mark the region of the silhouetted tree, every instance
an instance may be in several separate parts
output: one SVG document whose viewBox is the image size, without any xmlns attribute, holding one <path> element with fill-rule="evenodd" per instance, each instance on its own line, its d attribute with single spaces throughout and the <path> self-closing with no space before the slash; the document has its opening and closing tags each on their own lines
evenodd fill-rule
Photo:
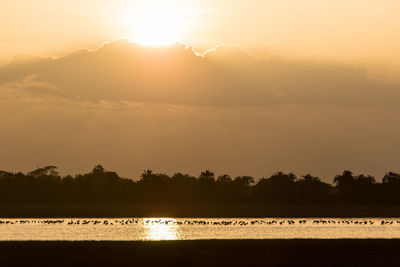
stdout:
<svg viewBox="0 0 400 267">
<path fill-rule="evenodd" d="M 382 199 L 385 203 L 389 203 L 396 204 L 400 203 L 400 174 L 393 172 L 390 172 L 386 173 L 382 180 L 381 189 L 379 193 L 380 193 L 380 199 Z"/>
<path fill-rule="evenodd" d="M 230 184 L 232 182 L 232 178 L 229 175 L 225 174 L 220 176 L 219 176 L 216 181 L 218 185 L 222 186 Z"/>
<path fill-rule="evenodd" d="M 232 182 L 232 188 L 233 194 L 239 202 L 246 202 L 250 199 L 251 193 L 251 188 L 255 181 L 253 177 L 251 176 L 237 176 Z"/>
<path fill-rule="evenodd" d="M 146 170 L 141 174 L 141 178 L 138 183 L 139 191 L 140 195 L 150 199 L 154 203 L 166 202 L 170 202 L 171 192 L 171 181 L 169 176 L 165 174 L 158 173 L 154 173 L 150 170 Z"/>
<path fill-rule="evenodd" d="M 205 202 L 214 202 L 217 197 L 216 182 L 215 178 L 214 173 L 208 170 L 202 172 L 199 177 L 198 180 L 198 187 L 199 189 L 198 194 L 199 192 L 198 198 Z"/>
<path fill-rule="evenodd" d="M 57 167 L 55 166 L 46 166 L 46 167 L 35 169 L 37 170 L 32 171 L 27 174 L 28 176 L 32 176 L 36 178 L 41 177 L 50 176 L 55 177 L 59 177 L 59 172 L 58 174 Z"/>
<path fill-rule="evenodd" d="M 353 193 L 353 203 L 375 203 L 376 197 L 376 182 L 374 177 L 367 175 L 361 175 L 363 174 L 359 175 L 355 178 L 355 185 L 353 188 L 354 192 Z"/>
<path fill-rule="evenodd" d="M 103 166 L 102 165 L 98 165 L 94 167 L 92 171 L 93 174 L 100 174 L 105 173 L 105 170 Z"/>
<path fill-rule="evenodd" d="M 295 199 L 294 196 L 294 190 L 296 178 L 295 174 L 292 173 L 286 174 L 282 172 L 274 173 L 269 179 L 263 178 L 253 187 L 254 196 L 258 201 L 274 203 L 293 203 Z"/>
<path fill-rule="evenodd" d="M 314 204 L 319 203 L 324 203 L 329 202 L 332 189 L 332 186 L 328 184 L 323 182 L 317 177 L 308 174 L 303 176 L 297 182 L 297 202 L 302 203 Z"/>
<path fill-rule="evenodd" d="M 337 175 L 334 180 L 336 184 L 336 188 L 337 198 L 336 198 L 339 202 L 350 203 L 374 203 L 376 199 L 376 186 L 375 178 L 371 176 L 360 175 L 355 177 L 351 171 L 344 171 L 342 175 Z"/>
<path fill-rule="evenodd" d="M 336 188 L 335 186 L 337 196 L 337 200 L 341 202 L 348 202 L 351 200 L 353 191 L 354 191 L 354 187 L 355 183 L 354 184 L 355 179 L 352 172 L 347 170 L 346 170 L 340 175 L 336 175 L 334 179 L 334 183 L 336 184 Z"/>
<path fill-rule="evenodd" d="M 262 178 L 256 184 L 254 178 L 250 176 L 238 176 L 233 179 L 227 174 L 222 175 L 215 179 L 214 173 L 208 170 L 201 173 L 197 178 L 187 174 L 177 173 L 170 177 L 166 174 L 145 170 L 140 176 L 140 180 L 136 182 L 130 179 L 121 178 L 116 172 L 108 171 L 101 165 L 97 165 L 89 173 L 70 176 L 61 177 L 56 166 L 48 166 L 36 169 L 26 174 L 0 171 L 0 202 L 67 202 L 71 203 L 92 202 L 105 203 L 116 202 L 155 203 L 172 203 L 176 204 L 193 203 L 303 203 L 311 204 L 324 203 L 379 204 L 400 204 L 400 174 L 392 172 L 386 173 L 381 183 L 377 183 L 374 177 L 361 174 L 356 176 L 350 171 L 345 171 L 341 174 L 334 177 L 335 187 L 323 182 L 319 178 L 308 174 L 299 179 L 292 173 L 287 174 L 282 172 L 275 173 L 268 178 Z"/>
<path fill-rule="evenodd" d="M 197 201 L 197 195 L 196 197 L 197 187 L 197 182 L 198 182 L 196 178 L 187 174 L 177 173 L 171 177 L 172 194 L 171 199 L 174 203 L 192 203 Z"/>
</svg>

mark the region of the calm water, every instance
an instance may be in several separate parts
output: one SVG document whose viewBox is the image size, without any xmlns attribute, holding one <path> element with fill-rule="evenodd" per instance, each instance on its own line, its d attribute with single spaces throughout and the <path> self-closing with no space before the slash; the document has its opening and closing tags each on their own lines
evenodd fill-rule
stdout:
<svg viewBox="0 0 400 267">
<path fill-rule="evenodd" d="M 311 218 L 303 219 L 261 218 L 196 218 L 179 218 L 175 219 L 161 218 L 138 218 L 100 219 L 65 219 L 0 219 L 0 240 L 82 240 L 128 240 L 132 241 L 159 240 L 189 240 L 212 239 L 336 239 L 349 238 L 353 239 L 366 238 L 400 238 L 400 219 L 368 218 L 347 219 L 335 218 L 327 219 Z"/>
</svg>

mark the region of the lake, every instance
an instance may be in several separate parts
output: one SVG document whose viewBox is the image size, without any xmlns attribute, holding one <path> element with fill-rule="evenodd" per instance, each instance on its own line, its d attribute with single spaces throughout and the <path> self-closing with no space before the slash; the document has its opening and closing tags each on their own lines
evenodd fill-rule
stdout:
<svg viewBox="0 0 400 267">
<path fill-rule="evenodd" d="M 58 218 L 54 219 L 0 219 L 0 241 L 40 241 L 44 240 L 51 241 L 87 241 L 91 240 L 98 241 L 147 241 L 170 240 L 252 239 L 389 239 L 400 238 L 400 219 L 392 218 L 303 218 L 290 219 L 286 218 L 101 218 L 83 218 L 79 219 Z"/>
</svg>

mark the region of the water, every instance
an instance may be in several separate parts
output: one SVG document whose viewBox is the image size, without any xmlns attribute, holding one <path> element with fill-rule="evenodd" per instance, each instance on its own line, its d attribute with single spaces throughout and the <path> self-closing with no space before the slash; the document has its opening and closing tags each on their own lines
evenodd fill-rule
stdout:
<svg viewBox="0 0 400 267">
<path fill-rule="evenodd" d="M 367 239 L 387 239 L 400 238 L 400 219 L 386 218 L 361 218 L 354 219 L 330 218 L 326 219 L 314 218 L 295 219 L 279 218 L 180 218 L 173 219 L 165 218 L 134 218 L 72 219 L 0 219 L 0 241 L 45 240 L 55 240 L 82 241 L 93 240 L 98 241 L 125 240 L 129 241 L 166 240 L 198 240 L 221 239 Z"/>
</svg>

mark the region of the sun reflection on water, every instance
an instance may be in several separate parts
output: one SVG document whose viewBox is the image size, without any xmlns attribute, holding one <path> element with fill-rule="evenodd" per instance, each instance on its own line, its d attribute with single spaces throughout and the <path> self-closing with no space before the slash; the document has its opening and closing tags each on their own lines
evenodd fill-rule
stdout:
<svg viewBox="0 0 400 267">
<path fill-rule="evenodd" d="M 145 231 L 145 240 L 176 240 L 180 239 L 180 235 L 178 230 L 178 226 L 175 219 L 165 218 L 147 218 L 143 220 L 143 223 Z"/>
</svg>

